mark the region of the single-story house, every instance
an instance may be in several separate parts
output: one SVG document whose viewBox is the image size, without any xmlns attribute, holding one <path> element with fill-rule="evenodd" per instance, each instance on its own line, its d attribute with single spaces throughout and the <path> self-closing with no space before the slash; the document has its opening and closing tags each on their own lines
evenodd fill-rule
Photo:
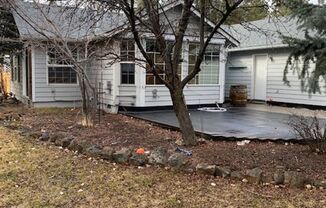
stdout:
<svg viewBox="0 0 326 208">
<path fill-rule="evenodd" d="M 284 44 L 280 34 L 287 36 L 300 38 L 304 39 L 305 35 L 303 30 L 298 29 L 297 19 L 287 17 L 269 17 L 260 20 L 242 24 L 233 25 L 225 28 L 230 34 L 239 40 L 240 45 L 229 49 L 226 71 L 225 90 L 225 97 L 229 98 L 229 90 L 232 85 L 246 85 L 248 90 L 248 99 L 253 100 L 293 104 L 322 106 L 326 106 L 326 99 L 325 88 L 321 86 L 321 93 L 314 94 L 310 95 L 301 89 L 301 82 L 298 78 L 299 75 L 297 70 L 290 71 L 287 76 L 288 80 L 290 81 L 290 85 L 286 85 L 283 81 L 283 74 L 290 51 L 291 50 L 286 43 Z M 311 69 L 314 69 L 314 64 L 311 64 Z M 319 83 L 325 83 L 324 79 Z"/>
<path fill-rule="evenodd" d="M 168 106 L 172 105 L 168 89 L 157 80 L 146 68 L 146 64 L 135 64 L 134 57 L 142 57 L 131 36 L 116 30 L 117 22 L 121 23 L 124 18 L 122 14 L 113 14 L 108 14 L 99 22 L 94 31 L 97 35 L 105 35 L 109 34 L 113 37 L 110 46 L 116 53 L 128 56 L 112 64 L 110 58 L 102 58 L 92 63 L 89 74 L 93 81 L 100 82 L 99 88 L 101 100 L 106 111 L 115 111 L 120 107 L 149 107 Z M 39 38 L 42 42 L 42 37 L 29 26 L 20 16 L 12 12 L 22 41 L 27 43 L 25 51 L 14 59 L 13 66 L 12 91 L 18 99 L 35 107 L 54 106 L 76 106 L 80 104 L 81 96 L 76 74 L 70 65 L 66 65 L 57 60 L 55 54 L 50 51 L 32 44 L 27 40 Z M 220 29 L 211 42 L 208 48 L 203 65 L 204 70 L 197 75 L 185 88 L 185 98 L 188 105 L 194 105 L 223 103 L 225 90 L 226 47 L 237 46 L 238 41 L 223 29 Z M 198 51 L 199 35 L 198 37 L 200 16 L 199 12 L 193 7 L 188 32 L 184 39 L 182 58 L 179 71 L 181 77 L 185 77 L 194 65 L 194 60 Z M 155 38 L 144 35 L 142 40 L 148 54 L 154 58 L 157 66 L 164 68 L 164 64 L 161 60 L 160 53 L 155 46 Z M 177 1 L 164 7 L 163 20 L 168 17 L 170 23 L 179 18 L 183 4 Z M 44 21 L 39 8 L 35 8 L 33 4 L 25 2 L 23 7 L 36 22 Z M 47 11 L 52 10 L 50 17 L 63 12 L 63 8 L 56 6 L 40 5 Z M 215 24 L 206 19 L 207 31 L 211 29 Z M 59 26 L 65 25 L 64 20 L 58 20 L 54 17 L 53 22 L 57 22 Z M 166 34 L 168 40 L 173 41 L 175 37 L 171 34 Z"/>
</svg>

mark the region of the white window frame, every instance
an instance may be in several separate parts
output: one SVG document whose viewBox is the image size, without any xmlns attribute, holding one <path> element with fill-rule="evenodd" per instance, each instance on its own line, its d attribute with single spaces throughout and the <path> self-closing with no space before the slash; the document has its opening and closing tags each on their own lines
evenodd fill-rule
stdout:
<svg viewBox="0 0 326 208">
<path fill-rule="evenodd" d="M 218 54 L 219 60 L 219 61 L 217 65 L 216 65 L 218 68 L 219 69 L 217 75 L 218 75 L 217 79 L 217 83 L 189 83 L 186 85 L 193 86 L 219 86 L 221 84 L 219 78 L 221 76 L 220 73 L 220 65 L 221 59 L 220 55 L 221 47 L 223 47 L 219 44 L 209 44 L 209 46 L 211 45 L 218 46 L 220 47 L 219 51 L 217 51 L 219 55 Z M 190 45 L 193 44 L 198 45 L 201 43 L 195 42 L 190 42 L 188 45 L 188 52 L 187 63 L 188 75 L 189 73 L 189 66 L 195 64 L 190 64 L 189 55 L 190 57 Z M 192 79 L 199 79 L 200 73 L 204 71 L 203 69 L 202 71 L 195 75 L 196 76 Z M 202 64 L 203 64 L 205 60 L 204 60 L 203 59 Z M 205 55 L 204 54 L 204 59 L 205 59 Z"/>
<path fill-rule="evenodd" d="M 46 70 L 47 70 L 46 74 L 46 78 L 47 82 L 46 80 L 48 86 L 78 86 L 79 84 L 79 82 L 77 72 L 76 73 L 76 83 L 50 83 L 49 80 L 49 67 L 70 67 L 72 68 L 76 66 L 72 65 L 56 64 L 49 64 L 49 58 L 48 54 L 49 50 L 47 47 L 46 52 Z M 79 54 L 78 53 L 77 51 L 77 58 Z"/>
<path fill-rule="evenodd" d="M 148 52 L 147 49 L 147 42 L 150 41 L 154 41 L 155 44 L 155 40 L 153 39 L 145 39 L 145 49 L 146 53 L 154 53 L 154 59 L 153 59 L 155 66 L 156 64 L 158 65 L 162 65 L 163 67 L 163 71 L 165 71 L 165 64 L 164 59 L 162 63 L 155 63 L 156 57 L 156 55 L 160 55 L 160 52 Z M 145 65 L 146 70 L 145 75 L 145 82 L 146 86 L 165 86 L 165 84 L 156 84 L 156 79 L 157 79 L 153 73 L 151 71 L 150 75 L 154 77 L 154 84 L 147 84 L 147 69 Z M 180 71 L 180 79 L 182 79 L 183 75 L 182 71 L 182 67 L 183 63 L 181 63 L 180 65 L 179 63 Z M 181 56 L 181 60 L 183 57 L 183 51 L 182 49 Z M 165 72 L 163 74 L 164 76 L 162 77 L 166 77 Z M 184 43 L 183 44 L 184 46 Z M 160 76 L 160 73 L 159 74 Z"/>
<path fill-rule="evenodd" d="M 124 41 L 132 41 L 132 39 L 122 39 L 122 41 L 120 43 L 120 49 L 119 47 L 120 55 L 120 61 L 119 65 L 120 71 L 119 69 L 120 76 L 120 80 L 119 85 L 122 86 L 135 86 L 136 84 L 136 64 L 135 60 L 136 54 L 136 44 L 134 41 L 134 60 L 132 61 L 128 60 L 126 61 L 122 61 L 121 56 L 122 49 L 121 51 L 121 49 L 123 40 Z M 122 64 L 129 64 L 134 65 L 134 83 L 122 83 Z M 127 48 L 127 55 L 130 53 L 128 53 L 129 51 L 127 46 Z"/>
</svg>

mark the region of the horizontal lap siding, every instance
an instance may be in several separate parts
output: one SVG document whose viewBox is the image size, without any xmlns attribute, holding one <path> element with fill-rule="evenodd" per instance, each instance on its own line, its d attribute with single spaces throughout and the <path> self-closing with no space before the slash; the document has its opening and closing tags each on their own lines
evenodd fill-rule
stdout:
<svg viewBox="0 0 326 208">
<path fill-rule="evenodd" d="M 103 92 L 103 105 L 107 106 L 108 105 L 112 105 L 114 104 L 113 95 L 114 86 L 113 85 L 113 71 L 112 67 L 109 63 L 109 60 L 97 60 L 92 62 L 91 67 L 89 67 L 88 75 L 94 87 L 96 83 L 99 89 L 99 83 L 101 82 L 103 83 L 102 87 L 101 92 Z M 111 93 L 108 85 L 109 81 L 111 84 Z"/>
<path fill-rule="evenodd" d="M 122 106 L 134 106 L 136 101 L 136 86 L 132 85 L 130 86 L 120 85 L 119 88 L 119 97 L 118 95 L 119 105 Z"/>
<path fill-rule="evenodd" d="M 44 102 L 67 101 L 76 101 L 81 100 L 80 90 L 78 85 L 59 85 L 61 84 L 53 85 L 49 85 L 47 82 L 47 71 L 46 54 L 46 50 L 38 48 L 35 48 L 35 57 L 34 61 L 35 79 L 35 98 L 34 102 Z"/>
<path fill-rule="evenodd" d="M 310 95 L 308 93 L 301 90 L 301 82 L 298 78 L 298 72 L 290 70 L 287 77 L 290 82 L 290 86 L 286 85 L 283 81 L 283 74 L 286 63 L 289 53 L 288 49 L 273 49 L 269 50 L 251 51 L 237 52 L 233 52 L 229 54 L 228 62 L 228 66 L 245 66 L 248 68 L 245 70 L 226 70 L 226 87 L 225 92 L 227 98 L 229 95 L 229 90 L 231 85 L 240 84 L 246 84 L 250 92 L 251 81 L 252 82 L 253 55 L 258 54 L 268 54 L 267 79 L 267 100 L 271 100 L 276 102 L 293 103 L 298 104 L 317 105 L 326 106 L 326 95 L 324 85 L 325 83 L 322 79 L 321 84 L 321 89 L 322 93 L 320 95 L 319 93 Z M 315 65 L 310 65 L 312 69 Z"/>
<path fill-rule="evenodd" d="M 274 52 L 269 55 L 273 58 L 268 60 L 268 66 L 267 91 L 268 99 L 278 102 L 292 103 L 312 105 L 317 105 L 326 106 L 326 99 L 325 88 L 321 87 L 321 95 L 320 93 L 309 95 L 309 93 L 302 91 L 301 82 L 298 78 L 298 73 L 296 70 L 292 71 L 291 69 L 287 75 L 287 78 L 290 82 L 290 86 L 284 84 L 283 79 L 283 73 L 286 63 L 288 57 L 288 53 L 278 53 Z M 321 85 L 323 87 L 325 83 L 322 79 Z M 313 69 L 314 65 L 312 63 L 311 68 Z"/>
<path fill-rule="evenodd" d="M 226 68 L 225 85 L 225 96 L 229 98 L 229 95 L 230 89 L 232 85 L 239 85 L 239 84 L 248 86 L 247 87 L 248 93 L 248 99 L 252 98 L 251 97 L 251 92 L 252 62 L 252 56 L 247 54 L 248 55 L 241 55 L 229 56 L 229 57 Z M 228 69 L 231 67 L 247 67 L 244 69 L 234 69 L 236 70 Z"/>
<path fill-rule="evenodd" d="M 208 104 L 212 104 L 219 101 L 220 88 L 218 85 L 214 86 L 210 86 L 206 85 L 207 86 L 186 86 L 184 90 L 185 98 L 188 106 L 189 105 Z M 169 90 L 164 86 L 146 86 L 145 93 L 145 106 L 163 106 L 172 105 L 172 102 L 170 96 Z M 156 89 L 157 91 L 157 97 L 153 99 L 153 90 Z"/>
</svg>

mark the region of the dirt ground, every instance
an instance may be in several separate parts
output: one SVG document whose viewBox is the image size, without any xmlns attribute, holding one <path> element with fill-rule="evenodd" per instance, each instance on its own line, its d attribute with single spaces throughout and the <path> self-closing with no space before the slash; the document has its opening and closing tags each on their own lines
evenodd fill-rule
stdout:
<svg viewBox="0 0 326 208">
<path fill-rule="evenodd" d="M 116 208 L 135 207 L 139 208 L 146 207 L 169 208 L 196 207 L 212 207 L 253 208 L 257 207 L 294 208 L 321 208 L 326 207 L 325 190 L 309 190 L 281 189 L 272 187 L 258 186 L 237 181 L 224 180 L 220 178 L 206 177 L 198 175 L 188 175 L 165 170 L 157 167 L 141 168 L 116 165 L 103 161 L 91 159 L 57 147 L 50 144 L 26 139 L 20 136 L 16 132 L 0 126 L 0 207 L 32 208 L 37 207 L 97 207 Z M 53 117 L 53 112 L 44 112 L 37 115 L 52 115 L 49 120 Z M 62 118 L 70 115 L 60 116 Z M 54 119 L 55 123 L 59 121 Z"/>
<path fill-rule="evenodd" d="M 101 123 L 97 124 L 92 128 L 87 128 L 83 127 L 79 124 L 80 118 L 80 111 L 77 109 L 28 109 L 20 106 L 15 108 L 9 107 L 0 107 L 0 114 L 19 113 L 21 117 L 18 122 L 19 125 L 38 131 L 59 132 L 65 132 L 70 134 L 77 138 L 95 143 L 102 146 L 111 146 L 117 149 L 124 147 L 136 148 L 143 147 L 147 150 L 152 150 L 158 147 L 165 147 L 172 153 L 178 145 L 174 142 L 182 137 L 179 132 L 164 129 L 145 121 L 123 115 L 106 114 L 102 116 Z M 316 179 L 326 179 L 326 155 L 320 155 L 310 152 L 308 146 L 298 144 L 277 142 L 258 142 L 254 141 L 244 146 L 238 146 L 235 141 L 207 141 L 197 146 L 187 149 L 193 151 L 193 155 L 189 157 L 192 164 L 196 164 L 200 162 L 212 164 L 230 166 L 235 170 L 245 171 L 246 169 L 258 167 L 262 168 L 266 175 L 272 175 L 275 170 L 276 166 L 284 166 L 289 170 L 301 171 L 311 178 Z"/>
</svg>

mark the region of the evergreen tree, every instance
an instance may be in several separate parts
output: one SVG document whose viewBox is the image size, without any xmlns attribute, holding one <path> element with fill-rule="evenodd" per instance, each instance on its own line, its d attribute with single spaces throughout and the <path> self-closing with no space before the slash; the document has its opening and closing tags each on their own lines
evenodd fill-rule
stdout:
<svg viewBox="0 0 326 208">
<path fill-rule="evenodd" d="M 13 53 L 13 52 L 21 50 L 22 46 L 22 45 L 19 39 L 19 33 L 14 20 L 13 16 L 11 12 L 5 5 L 5 4 L 0 1 L 0 57 L 1 57 L 6 54 Z M 0 61 L 4 59 L 0 58 Z"/>
<path fill-rule="evenodd" d="M 299 78 L 301 81 L 301 86 L 303 91 L 307 91 L 311 94 L 312 93 L 320 92 L 320 78 L 324 78 L 326 81 L 326 20 L 325 16 L 326 12 L 326 5 L 315 5 L 304 2 L 305 1 L 299 2 L 296 0 L 289 0 L 286 4 L 290 9 L 294 11 L 293 18 L 297 18 L 299 28 L 305 32 L 305 38 L 301 39 L 290 37 L 284 37 L 284 42 L 288 44 L 292 49 L 288 59 L 286 67 L 284 71 L 284 83 L 290 84 L 287 78 L 288 70 L 299 70 Z M 298 67 L 299 61 L 303 61 L 302 67 Z M 315 63 L 315 68 L 311 68 L 311 63 Z"/>
</svg>

